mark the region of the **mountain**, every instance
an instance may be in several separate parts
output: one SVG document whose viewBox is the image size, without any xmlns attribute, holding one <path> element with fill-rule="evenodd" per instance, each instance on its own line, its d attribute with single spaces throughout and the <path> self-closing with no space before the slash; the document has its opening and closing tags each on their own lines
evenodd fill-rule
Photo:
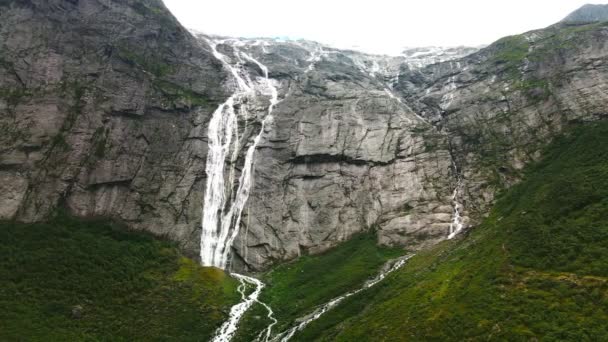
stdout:
<svg viewBox="0 0 608 342">
<path fill-rule="evenodd" d="M 160 0 L 140 1 L 51 1 L 0 1 L 0 109 L 1 145 L 0 168 L 0 217 L 31 221 L 44 220 L 56 207 L 67 207 L 74 215 L 115 217 L 136 229 L 144 229 L 180 242 L 186 250 L 194 250 L 199 244 L 196 238 L 203 194 L 190 188 L 202 189 L 206 148 L 204 123 L 227 94 L 221 85 L 228 76 L 213 55 L 176 21 Z"/>
<path fill-rule="evenodd" d="M 203 326 L 198 319 L 171 320 L 171 337 L 194 324 L 202 327 L 192 339 L 217 331 L 220 338 L 248 341 L 266 336 L 329 340 L 358 340 L 373 335 L 386 340 L 413 339 L 551 339 L 602 338 L 605 315 L 604 252 L 605 153 L 604 149 L 608 75 L 607 23 L 563 23 L 501 39 L 482 49 L 411 49 L 396 57 L 331 48 L 315 42 L 209 36 L 184 29 L 159 0 L 0 0 L 0 216 L 12 241 L 24 239 L 17 250 L 5 242 L 2 272 L 12 280 L 0 300 L 21 307 L 12 298 L 33 288 L 37 299 L 25 306 L 37 315 L 11 316 L 9 339 L 13 339 L 31 318 L 50 313 L 43 330 L 51 332 L 55 318 L 65 327 L 63 339 L 79 335 L 81 327 L 71 325 L 65 310 L 89 298 L 111 298 L 102 286 L 90 288 L 68 285 L 75 281 L 95 284 L 95 272 L 82 272 L 82 268 L 113 270 L 111 261 L 94 256 L 105 251 L 94 240 L 118 247 L 122 238 L 101 230 L 81 241 L 78 233 L 93 218 L 117 221 L 126 229 L 147 232 L 174 242 L 184 255 L 233 273 L 234 278 L 191 265 L 180 272 L 180 258 L 162 259 L 163 253 L 179 256 L 172 248 L 135 239 L 120 267 L 134 283 L 144 285 L 132 292 L 152 297 L 154 306 L 175 318 L 178 312 L 163 299 L 187 277 L 189 288 L 177 292 L 185 312 L 194 313 L 200 293 L 226 293 L 205 296 L 200 309 L 212 319 Z M 76 255 L 45 274 L 36 265 L 53 264 L 55 242 L 64 240 Z M 135 315 L 147 309 L 126 295 L 121 303 Z M 145 251 L 156 261 L 147 268 L 129 268 L 142 261 L 137 251 Z M 51 288 L 35 286 L 41 276 L 66 281 Z M 52 221 L 58 212 L 67 212 L 79 224 Z M 70 289 L 55 306 L 45 304 L 63 287 Z M 134 339 L 118 330 L 115 336 L 89 334 L 87 338 Z M 240 282 L 242 303 L 227 312 L 237 297 L 235 281 Z M 151 321 L 149 329 L 163 330 L 163 322 Z M 26 249 L 45 248 L 31 259 Z M 145 326 L 120 315 L 125 325 Z M 109 314 L 90 324 L 103 327 Z M 49 229 L 49 246 L 44 243 L 42 229 Z M 91 246 L 91 256 L 73 240 Z M 121 306 L 108 305 L 107 313 Z M 79 260 L 93 260 L 86 267 Z"/>
<path fill-rule="evenodd" d="M 3 217 L 27 221 L 43 220 L 56 207 L 66 207 L 73 215 L 114 217 L 133 227 L 176 240 L 189 255 L 198 255 L 202 207 L 207 179 L 206 169 L 209 124 L 213 113 L 234 91 L 230 66 L 259 94 L 240 99 L 236 136 L 229 147 L 234 157 L 226 162 L 225 189 L 237 196 L 242 165 L 267 113 L 271 95 L 263 80 L 265 67 L 279 101 L 255 148 L 255 175 L 246 201 L 231 196 L 222 205 L 226 208 L 241 201 L 235 240 L 229 247 L 236 269 L 260 270 L 304 254 L 321 252 L 349 239 L 353 234 L 371 229 L 378 230 L 379 244 L 420 249 L 446 239 L 455 227 L 454 214 L 457 207 L 459 224 L 473 227 L 488 212 L 496 192 L 519 181 L 524 165 L 538 158 L 541 149 L 567 122 L 605 118 L 603 26 L 552 27 L 502 39 L 479 51 L 459 59 L 413 68 L 408 57 L 378 56 L 329 48 L 313 42 L 260 39 L 253 40 L 195 36 L 182 28 L 159 1 L 100 2 L 93 0 L 58 3 L 32 0 L 3 3 L 2 26 L 3 151 L 0 160 L 3 189 L 0 199 Z"/>
<path fill-rule="evenodd" d="M 562 22 L 569 23 L 582 23 L 601 22 L 608 21 L 608 5 L 602 4 L 587 4 L 576 10 L 563 19 Z"/>
</svg>

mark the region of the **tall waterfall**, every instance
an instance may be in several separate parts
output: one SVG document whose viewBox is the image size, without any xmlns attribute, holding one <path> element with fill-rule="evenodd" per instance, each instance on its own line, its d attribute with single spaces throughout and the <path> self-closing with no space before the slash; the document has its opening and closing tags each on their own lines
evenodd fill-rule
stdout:
<svg viewBox="0 0 608 342">
<path fill-rule="evenodd" d="M 253 179 L 255 150 L 260 141 L 266 125 L 272 121 L 272 111 L 278 102 L 278 91 L 268 76 L 268 69 L 257 60 L 238 49 L 237 44 L 231 44 L 237 61 L 233 66 L 228 57 L 217 50 L 217 42 L 208 40 L 214 55 L 232 75 L 235 82 L 233 94 L 215 110 L 209 123 L 208 134 L 208 152 L 206 168 L 207 180 L 203 206 L 202 231 L 200 246 L 201 263 L 205 266 L 213 266 L 224 269 L 227 267 L 231 247 L 239 232 L 240 222 L 243 209 L 248 199 Z M 234 192 L 234 168 L 239 150 L 238 114 L 246 120 L 249 119 L 248 102 L 256 98 L 259 93 L 270 97 L 270 103 L 260 131 L 255 137 L 246 152 L 236 192 Z M 243 58 L 258 65 L 264 74 L 263 82 L 252 81 L 243 66 Z M 231 171 L 225 170 L 229 155 Z"/>
<path fill-rule="evenodd" d="M 207 180 L 203 206 L 202 231 L 200 245 L 201 265 L 226 269 L 232 245 L 239 232 L 240 222 L 243 209 L 248 199 L 253 180 L 255 150 L 267 125 L 273 121 L 272 112 L 278 101 L 278 91 L 269 78 L 268 68 L 246 53 L 238 49 L 238 41 L 231 44 L 236 62 L 233 66 L 228 57 L 217 50 L 217 42 L 206 39 L 214 55 L 232 75 L 235 83 L 233 94 L 215 110 L 209 123 L 208 134 L 208 152 L 206 168 Z M 260 280 L 243 275 L 231 273 L 240 282 L 239 291 L 243 300 L 231 308 L 229 319 L 215 332 L 213 342 L 226 342 L 232 339 L 237 330 L 239 321 L 247 310 L 256 302 L 263 306 L 268 312 L 268 317 L 273 322 L 261 333 L 260 338 L 268 339 L 276 322 L 271 308 L 258 299 L 264 286 Z M 240 144 L 238 126 L 239 114 L 244 121 L 250 119 L 251 114 L 248 110 L 248 104 L 255 101 L 258 93 L 270 97 L 267 113 L 262 122 L 261 128 L 246 151 L 237 190 L 233 191 L 235 184 L 235 164 L 238 158 Z M 263 82 L 252 81 L 244 67 L 244 59 L 254 63 L 263 71 Z M 246 295 L 246 289 L 251 286 L 255 287 L 252 293 Z M 224 170 L 229 156 L 230 171 Z M 231 41 L 219 41 L 226 44 Z"/>
</svg>

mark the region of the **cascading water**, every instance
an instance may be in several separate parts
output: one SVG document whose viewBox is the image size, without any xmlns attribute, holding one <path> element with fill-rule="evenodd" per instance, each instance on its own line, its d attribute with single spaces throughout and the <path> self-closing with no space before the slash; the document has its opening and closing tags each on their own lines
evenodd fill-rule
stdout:
<svg viewBox="0 0 608 342">
<path fill-rule="evenodd" d="M 462 232 L 465 227 L 461 213 L 462 205 L 458 200 L 460 188 L 462 187 L 462 178 L 457 166 L 454 156 L 450 152 L 450 157 L 454 173 L 456 177 L 456 184 L 451 198 L 453 209 L 452 222 L 450 223 L 448 239 L 452 239 L 461 232 Z M 454 91 L 458 88 L 456 84 L 456 76 L 454 75 L 448 78 L 448 83 L 444 90 L 448 92 L 442 97 L 440 104 L 440 108 L 445 111 L 451 106 L 456 97 Z M 461 67 L 460 62 L 456 62 L 457 70 Z M 450 62 L 451 69 L 453 69 L 453 63 Z"/>
<path fill-rule="evenodd" d="M 238 49 L 239 41 L 232 44 L 237 64 L 231 65 L 228 57 L 217 51 L 217 42 L 206 40 L 214 55 L 232 75 L 236 84 L 234 93 L 215 110 L 209 123 L 208 134 L 208 154 L 206 167 L 207 181 L 204 199 L 200 251 L 201 265 L 226 269 L 232 244 L 238 235 L 242 212 L 248 199 L 253 180 L 255 150 L 268 124 L 273 122 L 272 112 L 278 101 L 278 91 L 269 78 L 267 67 L 249 55 Z M 239 274 L 231 273 L 240 282 L 239 291 L 243 300 L 231 308 L 229 318 L 216 332 L 213 341 L 220 342 L 230 341 L 236 332 L 240 320 L 245 312 L 256 302 L 267 308 L 269 318 L 273 321 L 263 332 L 267 341 L 276 322 L 270 307 L 257 299 L 265 285 L 257 279 Z M 259 132 L 254 138 L 246 152 L 236 192 L 234 192 L 235 165 L 239 151 L 238 122 L 237 111 L 245 120 L 249 119 L 248 102 L 254 100 L 258 92 L 270 96 L 270 103 Z M 255 63 L 264 73 L 263 85 L 252 81 L 242 66 L 244 64 L 242 58 Z M 226 184 L 225 175 L 226 157 L 231 154 L 228 182 Z M 254 291 L 248 295 L 244 293 L 248 286 L 255 286 Z"/>
<path fill-rule="evenodd" d="M 267 124 L 272 122 L 272 111 L 278 102 L 278 92 L 268 77 L 268 69 L 252 57 L 233 46 L 235 56 L 240 62 L 232 66 L 228 61 L 228 57 L 218 52 L 216 48 L 217 43 L 208 41 L 216 58 L 221 61 L 234 77 L 236 84 L 236 90 L 227 100 L 216 109 L 211 118 L 208 131 L 209 144 L 206 171 L 208 177 L 203 206 L 202 230 L 200 251 L 201 263 L 205 266 L 213 266 L 224 269 L 226 268 L 231 247 L 234 240 L 238 234 L 242 212 L 248 198 L 252 183 L 255 151 Z M 234 162 L 238 153 L 239 144 L 238 137 L 238 129 L 237 104 L 239 109 L 239 114 L 247 119 L 247 101 L 256 96 L 259 85 L 251 81 L 241 66 L 241 56 L 257 64 L 264 73 L 264 87 L 260 92 L 266 91 L 270 93 L 270 103 L 260 131 L 253 140 L 246 153 L 236 192 L 232 192 L 234 179 Z M 226 185 L 225 172 L 226 159 L 232 150 L 232 154 L 230 176 Z"/>
<path fill-rule="evenodd" d="M 450 154 L 452 161 L 452 165 L 457 178 L 457 180 L 452 197 L 453 213 L 452 217 L 452 221 L 450 225 L 448 239 L 452 239 L 464 229 L 464 225 L 460 211 L 462 206 L 458 201 L 459 191 L 462 184 L 462 179 L 453 156 Z"/>
<path fill-rule="evenodd" d="M 249 277 L 237 274 L 231 274 L 241 282 L 238 290 L 241 295 L 242 301 L 231 308 L 228 320 L 223 323 L 221 327 L 217 330 L 212 342 L 226 342 L 230 341 L 236 332 L 238 327 L 238 323 L 243 315 L 257 300 L 264 286 L 262 282 L 254 278 Z M 245 295 L 248 284 L 256 287 L 250 295 Z"/>
</svg>

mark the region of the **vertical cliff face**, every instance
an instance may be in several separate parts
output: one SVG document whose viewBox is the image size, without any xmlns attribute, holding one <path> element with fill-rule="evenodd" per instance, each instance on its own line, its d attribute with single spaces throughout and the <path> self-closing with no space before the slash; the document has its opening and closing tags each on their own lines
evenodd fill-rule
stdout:
<svg viewBox="0 0 608 342">
<path fill-rule="evenodd" d="M 538 156 L 539 148 L 571 121 L 605 118 L 607 26 L 599 23 L 580 25 L 564 24 L 499 40 L 491 46 L 462 58 L 455 49 L 454 59 L 426 65 L 416 51 L 396 58 L 331 49 L 312 42 L 230 39 L 193 35 L 180 26 L 159 1 L 125 1 L 97 0 L 60 1 L 22 0 L 0 3 L 0 147 L 0 217 L 30 221 L 44 219 L 55 207 L 65 207 L 78 216 L 109 216 L 123 220 L 131 226 L 171 238 L 194 255 L 199 251 L 203 198 L 205 192 L 209 121 L 212 113 L 236 90 L 235 79 L 226 64 L 238 66 L 239 74 L 253 84 L 266 82 L 262 64 L 268 68 L 268 77 L 278 92 L 278 103 L 255 148 L 253 185 L 241 216 L 239 233 L 232 247 L 235 269 L 263 269 L 275 262 L 325 250 L 364 230 L 377 229 L 380 243 L 418 249 L 448 238 L 457 202 L 465 226 L 475 224 L 486 212 L 497 191 L 518 181 L 523 165 Z M 268 94 L 254 92 L 235 105 L 238 143 L 229 149 L 226 179 L 240 179 L 246 152 L 253 143 L 270 104 Z M 238 182 L 228 182 L 223 190 L 228 194 L 238 191 Z M 219 61 L 208 44 L 210 39 L 226 61 Z"/>
<path fill-rule="evenodd" d="M 445 136 L 393 94 L 391 88 L 400 68 L 407 68 L 404 59 L 364 55 L 356 52 L 332 50 L 310 42 L 290 42 L 233 40 L 225 43 L 239 46 L 268 66 L 271 76 L 279 85 L 281 102 L 275 107 L 273 124 L 268 126 L 256 153 L 254 187 L 242 220 L 244 227 L 234 246 L 240 261 L 256 268 L 277 260 L 291 259 L 305 253 L 322 251 L 347 239 L 356 232 L 369 229 L 378 229 L 380 242 L 384 244 L 419 247 L 447 237 L 452 213 L 450 196 L 453 180 Z"/>
<path fill-rule="evenodd" d="M 110 1 L 98 0 L 62 1 L 24 1 L 1 2 L 0 21 L 0 107 L 1 116 L 0 197 L 1 217 L 30 221 L 44 219 L 54 207 L 65 206 L 74 214 L 84 216 L 111 216 L 125 221 L 134 228 L 143 229 L 178 240 L 191 249 L 196 248 L 199 228 L 206 148 L 205 125 L 216 104 L 224 99 L 226 75 L 220 63 L 171 16 L 160 1 Z"/>
</svg>

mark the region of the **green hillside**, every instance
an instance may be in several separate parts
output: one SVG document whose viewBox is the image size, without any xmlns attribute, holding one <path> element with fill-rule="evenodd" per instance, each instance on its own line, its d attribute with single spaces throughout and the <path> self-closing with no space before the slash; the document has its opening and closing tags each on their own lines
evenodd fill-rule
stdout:
<svg viewBox="0 0 608 342">
<path fill-rule="evenodd" d="M 273 328 L 273 334 L 287 329 L 294 320 L 311 312 L 318 306 L 324 304 L 334 298 L 359 287 L 366 281 L 376 275 L 384 263 L 390 259 L 400 256 L 405 253 L 401 249 L 381 247 L 376 244 L 377 238 L 373 231 L 356 235 L 344 243 L 322 254 L 313 256 L 307 255 L 299 258 L 293 262 L 280 265 L 262 276 L 262 280 L 266 283 L 266 287 L 261 296 L 261 300 L 270 305 L 278 322 Z M 267 311 L 260 305 L 254 305 L 250 311 L 245 315 L 235 341 L 250 341 L 271 322 L 267 317 Z"/>
<path fill-rule="evenodd" d="M 129 232 L 122 226 L 106 221 L 79 221 L 64 217 L 59 217 L 48 224 L 24 224 L 0 223 L 0 328 L 0 341 L 71 341 L 94 340 L 120 341 L 155 340 L 205 341 L 226 317 L 231 304 L 241 299 L 236 290 L 237 282 L 217 269 L 203 268 L 182 256 L 172 244 L 155 239 L 148 234 Z"/>
</svg>

